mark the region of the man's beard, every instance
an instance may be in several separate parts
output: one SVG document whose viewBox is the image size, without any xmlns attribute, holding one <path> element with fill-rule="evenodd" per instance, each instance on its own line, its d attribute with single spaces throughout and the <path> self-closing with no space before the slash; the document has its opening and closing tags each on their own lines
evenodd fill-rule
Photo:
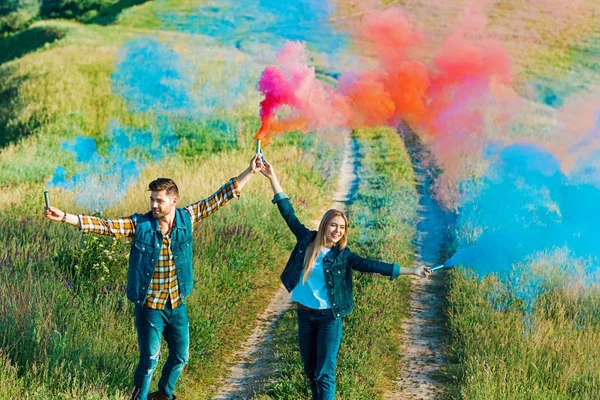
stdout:
<svg viewBox="0 0 600 400">
<path fill-rule="evenodd" d="M 158 212 L 155 212 L 155 210 L 152 210 L 151 209 L 152 217 L 155 219 L 159 219 L 168 215 L 170 211 L 169 209 L 169 212 L 165 212 L 160 210 L 156 210 Z"/>
</svg>

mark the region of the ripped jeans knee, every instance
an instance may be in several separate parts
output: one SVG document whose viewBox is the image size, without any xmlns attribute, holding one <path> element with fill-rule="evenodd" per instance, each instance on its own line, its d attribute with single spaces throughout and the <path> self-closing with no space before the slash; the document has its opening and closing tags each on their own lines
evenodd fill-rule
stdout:
<svg viewBox="0 0 600 400">
<path fill-rule="evenodd" d="M 140 400 L 145 400 L 147 397 L 152 376 L 158 364 L 160 356 L 160 347 L 154 354 L 141 354 L 134 376 L 134 395 L 131 399 Z"/>
<path fill-rule="evenodd" d="M 137 369 L 136 370 L 136 375 L 152 375 L 158 364 L 159 359 L 161 354 L 159 349 L 153 354 L 141 354 L 140 357 Z"/>
</svg>

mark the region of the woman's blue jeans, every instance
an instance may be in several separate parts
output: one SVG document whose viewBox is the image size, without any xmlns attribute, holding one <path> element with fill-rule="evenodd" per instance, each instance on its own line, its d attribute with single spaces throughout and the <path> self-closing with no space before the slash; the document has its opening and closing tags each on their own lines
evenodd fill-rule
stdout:
<svg viewBox="0 0 600 400">
<path fill-rule="evenodd" d="M 153 373 L 157 366 L 160 354 L 161 335 L 163 335 L 167 343 L 169 352 L 167 360 L 162 370 L 162 374 L 158 386 L 159 390 L 169 398 L 173 397 L 174 386 L 189 358 L 189 325 L 186 307 L 185 303 L 173 309 L 169 306 L 163 310 L 157 310 L 146 307 L 135 307 L 135 323 L 138 336 L 138 343 L 140 354 L 139 362 L 134 375 L 134 400 L 146 400 Z"/>
<path fill-rule="evenodd" d="M 342 320 L 334 318 L 331 310 L 306 310 L 298 307 L 298 338 L 300 351 L 304 367 L 304 371 L 309 380 L 313 400 L 333 400 L 335 393 L 335 375 L 337 356 L 342 336 Z"/>
</svg>

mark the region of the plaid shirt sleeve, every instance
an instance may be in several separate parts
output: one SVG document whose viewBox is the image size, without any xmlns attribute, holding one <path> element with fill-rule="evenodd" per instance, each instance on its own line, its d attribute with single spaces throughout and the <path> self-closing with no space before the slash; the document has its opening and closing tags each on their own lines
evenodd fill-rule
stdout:
<svg viewBox="0 0 600 400">
<path fill-rule="evenodd" d="M 89 232 L 104 235 L 119 237 L 126 237 L 133 238 L 135 233 L 135 224 L 131 217 L 125 217 L 113 220 L 84 215 L 78 215 L 81 223 L 81 232 L 85 233 Z"/>
<path fill-rule="evenodd" d="M 238 183 L 236 179 L 232 178 L 211 196 L 205 199 L 187 206 L 186 208 L 191 215 L 193 226 L 200 220 L 205 218 L 223 206 L 231 199 L 240 197 L 240 191 L 238 187 Z"/>
</svg>

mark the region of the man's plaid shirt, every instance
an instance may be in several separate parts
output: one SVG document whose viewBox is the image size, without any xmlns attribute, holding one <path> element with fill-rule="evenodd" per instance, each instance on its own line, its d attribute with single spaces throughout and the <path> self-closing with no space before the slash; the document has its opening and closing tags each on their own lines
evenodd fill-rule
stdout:
<svg viewBox="0 0 600 400">
<path fill-rule="evenodd" d="M 163 310 L 170 300 L 173 309 L 182 303 L 171 246 L 170 232 L 163 235 L 163 243 L 146 298 L 145 305 L 150 308 Z M 193 228 L 198 221 L 207 217 L 232 199 L 240 196 L 237 180 L 232 178 L 210 197 L 185 207 L 191 216 Z M 90 232 L 104 235 L 133 238 L 135 234 L 135 224 L 131 216 L 115 219 L 105 219 L 84 215 L 79 215 L 81 226 L 81 231 L 85 233 Z"/>
</svg>

